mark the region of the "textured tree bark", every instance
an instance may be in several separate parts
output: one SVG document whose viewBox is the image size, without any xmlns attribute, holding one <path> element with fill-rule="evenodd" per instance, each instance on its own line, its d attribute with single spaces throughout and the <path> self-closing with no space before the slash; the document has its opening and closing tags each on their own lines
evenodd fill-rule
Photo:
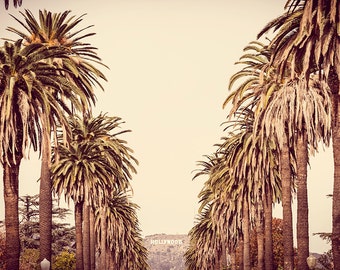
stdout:
<svg viewBox="0 0 340 270">
<path fill-rule="evenodd" d="M 245 199 L 244 197 L 243 210 L 243 217 L 242 221 L 243 235 L 244 247 L 243 268 L 245 270 L 249 270 L 251 269 L 250 262 L 250 227 L 249 208 L 249 204 L 246 197 Z"/>
<path fill-rule="evenodd" d="M 273 257 L 273 248 L 272 227 L 272 205 L 273 203 L 272 192 L 270 188 L 268 188 L 265 195 L 264 212 L 264 217 L 265 237 L 265 269 L 268 270 L 273 270 L 274 266 Z"/>
<path fill-rule="evenodd" d="M 334 173 L 333 193 L 332 216 L 332 250 L 333 256 L 334 270 L 340 270 L 340 125 L 339 121 L 340 117 L 339 94 L 337 92 L 333 94 L 333 112 L 332 119 L 333 151 Z M 336 85 L 339 86 L 339 84 Z"/>
<path fill-rule="evenodd" d="M 83 252 L 83 239 L 82 235 L 83 231 L 82 225 L 83 217 L 82 213 L 83 209 L 83 202 L 76 202 L 75 200 L 75 217 L 76 237 L 76 270 L 82 270 L 84 269 Z"/>
<path fill-rule="evenodd" d="M 83 209 L 83 248 L 84 266 L 84 270 L 90 270 L 91 264 L 90 245 L 90 206 L 85 203 L 84 202 Z"/>
<path fill-rule="evenodd" d="M 51 152 L 50 131 L 45 122 L 43 122 L 45 127 L 43 131 L 42 148 L 42 157 L 41 170 L 40 181 L 39 204 L 39 219 L 40 241 L 40 262 L 46 258 L 51 263 L 52 251 L 52 184 L 50 175 L 51 161 Z"/>
<path fill-rule="evenodd" d="M 95 225 L 94 214 L 93 209 L 94 208 L 90 207 L 90 250 L 91 270 L 95 270 L 96 260 L 96 240 Z"/>
<path fill-rule="evenodd" d="M 20 162 L 17 162 L 17 164 L 8 165 L 7 163 L 3 165 L 4 167 L 3 175 L 4 191 L 5 217 L 6 238 L 5 249 L 6 270 L 20 269 L 19 268 L 20 246 L 19 233 L 18 204 L 18 194 L 19 172 Z"/>
<path fill-rule="evenodd" d="M 298 248 L 297 257 L 298 261 L 297 265 L 297 269 L 302 270 L 308 270 L 309 268 L 307 264 L 307 258 L 309 255 L 309 227 L 308 204 L 307 175 L 308 153 L 306 138 L 305 134 L 298 134 L 297 155 L 297 250 Z"/>
<path fill-rule="evenodd" d="M 289 147 L 287 137 L 284 137 L 285 142 L 281 150 L 281 158 L 280 167 L 282 186 L 282 196 L 283 218 L 283 234 L 284 256 L 284 270 L 294 270 L 294 259 L 293 236 L 292 208 L 291 204 L 292 198 L 291 170 L 290 165 L 290 158 Z"/>
<path fill-rule="evenodd" d="M 262 202 L 260 202 L 257 211 L 256 223 L 257 241 L 258 256 L 257 265 L 257 269 L 264 269 L 264 226 L 263 211 Z"/>
<path fill-rule="evenodd" d="M 107 253 L 106 236 L 107 238 L 106 229 L 107 231 L 106 220 L 105 211 L 103 207 L 99 210 L 101 210 L 100 214 L 101 216 L 100 228 L 101 232 L 101 236 L 100 243 L 101 247 L 100 256 L 100 269 L 106 269 L 106 264 L 107 260 L 106 259 Z"/>
</svg>

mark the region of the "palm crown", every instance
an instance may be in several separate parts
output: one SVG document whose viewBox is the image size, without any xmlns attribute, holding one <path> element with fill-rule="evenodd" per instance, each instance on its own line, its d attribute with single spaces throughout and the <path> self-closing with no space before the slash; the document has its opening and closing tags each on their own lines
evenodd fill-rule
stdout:
<svg viewBox="0 0 340 270">
<path fill-rule="evenodd" d="M 54 47 L 47 48 L 39 44 L 32 44 L 28 46 L 22 47 L 22 41 L 20 40 L 15 43 L 6 42 L 0 53 L 0 79 L 1 83 L 0 96 L 1 107 L 0 134 L 2 141 L 0 145 L 1 153 L 10 153 L 15 154 L 18 152 L 25 156 L 31 144 L 36 149 L 39 147 L 40 133 L 42 129 L 39 118 L 43 113 L 51 115 L 51 118 L 58 117 L 61 123 L 65 123 L 66 117 L 63 113 L 70 113 L 71 112 L 68 106 L 63 100 L 55 98 L 54 92 L 63 91 L 70 91 L 76 87 L 71 84 L 63 77 L 58 74 L 58 68 L 46 61 L 52 57 L 67 58 L 67 56 L 62 48 Z M 1 155 L 1 161 L 4 162 L 4 155 Z M 46 85 L 51 91 L 45 91 Z M 75 106 L 81 105 L 75 101 Z"/>
</svg>

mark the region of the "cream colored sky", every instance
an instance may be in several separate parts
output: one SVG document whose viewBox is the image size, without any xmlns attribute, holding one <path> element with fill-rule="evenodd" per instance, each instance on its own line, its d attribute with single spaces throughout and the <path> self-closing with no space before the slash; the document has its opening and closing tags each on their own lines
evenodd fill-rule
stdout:
<svg viewBox="0 0 340 270">
<path fill-rule="evenodd" d="M 159 233 L 187 233 L 193 225 L 198 203 L 197 195 L 202 186 L 204 179 L 192 180 L 197 161 L 204 160 L 203 155 L 211 154 L 216 149 L 212 146 L 219 141 L 223 131 L 220 125 L 225 119 L 226 111 L 222 109 L 222 104 L 228 93 L 227 88 L 229 77 L 240 68 L 233 64 L 243 54 L 242 50 L 250 41 L 255 40 L 257 32 L 269 21 L 282 13 L 285 1 L 262 0 L 258 1 L 246 0 L 235 1 L 223 0 L 150 0 L 72 1 L 68 0 L 48 1 L 24 0 L 23 7 L 18 10 L 12 9 L 6 11 L 2 8 L 0 12 L 1 22 L 0 37 L 10 37 L 9 33 L 4 30 L 6 26 L 20 27 L 7 13 L 17 15 L 20 10 L 26 8 L 37 14 L 38 9 L 46 9 L 54 12 L 58 12 L 70 9 L 75 16 L 87 13 L 81 26 L 94 25 L 92 31 L 98 34 L 88 41 L 99 49 L 99 54 L 111 70 L 104 70 L 109 82 L 104 84 L 105 93 L 98 92 L 97 112 L 106 112 L 110 115 L 120 116 L 127 122 L 123 127 L 133 131 L 124 137 L 135 151 L 135 157 L 141 162 L 133 179 L 134 196 L 132 200 L 141 206 L 139 218 L 144 235 Z M 331 199 L 327 199 L 326 195 L 332 193 L 332 165 L 330 151 L 319 155 L 312 163 L 313 170 L 310 174 L 310 232 L 331 231 Z M 34 184 L 39 174 L 39 162 L 34 159 L 23 163 L 20 181 L 20 195 L 38 193 L 38 184 Z M 311 250 L 321 252 L 327 250 L 330 246 L 316 236 L 311 236 Z M 1 205 L 0 218 L 3 218 L 3 201 Z M 280 216 L 279 207 L 275 212 Z"/>
</svg>

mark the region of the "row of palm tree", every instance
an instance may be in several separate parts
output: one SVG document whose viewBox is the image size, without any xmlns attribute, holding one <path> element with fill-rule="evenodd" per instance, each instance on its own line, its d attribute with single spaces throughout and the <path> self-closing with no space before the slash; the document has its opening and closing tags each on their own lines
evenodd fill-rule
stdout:
<svg viewBox="0 0 340 270">
<path fill-rule="evenodd" d="M 325 103 L 325 110 L 331 110 L 328 116 L 311 112 L 311 116 L 315 117 L 315 128 L 309 132 L 311 122 L 305 121 L 305 129 L 307 134 L 316 134 L 317 138 L 320 136 L 328 142 L 328 137 L 331 133 L 332 139 L 334 170 L 332 218 L 332 249 L 334 264 L 334 269 L 340 269 L 340 227 L 339 223 L 340 215 L 340 173 L 339 153 L 340 149 L 339 130 L 339 101 L 338 97 L 339 91 L 340 64 L 339 59 L 339 46 L 340 44 L 338 27 L 340 20 L 338 15 L 340 10 L 339 2 L 335 0 L 326 1 L 312 0 L 291 0 L 286 3 L 287 13 L 272 21 L 258 34 L 261 35 L 269 30 L 274 30 L 275 36 L 268 46 L 273 50 L 271 65 L 277 66 L 277 81 L 287 78 L 298 78 L 300 83 L 298 91 L 305 90 L 310 96 L 312 92 L 311 89 L 319 89 L 320 95 L 315 97 L 315 104 L 321 100 Z M 309 147 L 312 143 L 311 137 L 306 139 Z M 322 126 L 325 124 L 326 129 Z M 328 130 L 329 125 L 331 131 Z"/>
<path fill-rule="evenodd" d="M 272 141 L 267 141 L 262 148 L 254 141 L 252 126 L 254 114 L 245 108 L 235 121 L 225 128 L 229 129 L 238 127 L 238 129 L 232 130 L 222 140 L 214 154 L 208 157 L 208 161 L 198 163 L 204 168 L 196 174 L 195 178 L 202 175 L 209 176 L 199 196 L 201 204 L 199 222 L 189 233 L 191 240 L 186 256 L 188 269 L 200 269 L 201 263 L 196 259 L 206 261 L 208 254 L 212 256 L 210 264 L 216 269 L 223 269 L 227 268 L 226 253 L 231 255 L 232 269 L 236 269 L 236 249 L 241 249 L 242 258 L 238 260 L 242 264 L 243 269 L 251 269 L 250 260 L 250 231 L 256 231 L 258 239 L 258 260 L 257 265 L 258 269 L 273 269 L 273 250 L 271 225 L 272 215 L 272 204 L 281 199 L 281 183 L 279 179 L 279 167 L 277 157 L 277 149 Z M 208 253 L 206 249 L 197 247 L 197 230 L 200 230 L 200 241 L 207 246 L 212 242 L 206 239 L 212 238 L 214 248 L 210 247 L 209 250 L 217 251 Z M 259 166 L 263 166 L 263 170 L 257 170 L 255 166 L 250 165 L 257 160 Z M 200 228 L 204 224 L 209 224 L 209 230 Z M 192 251 L 197 258 L 191 256 Z M 211 269 L 207 265 L 204 269 Z"/>
<path fill-rule="evenodd" d="M 77 30 L 74 28 L 81 23 L 83 16 L 77 17 L 69 17 L 70 11 L 52 14 L 51 12 L 43 11 L 39 11 L 39 21 L 36 20 L 32 12 L 26 9 L 25 13 L 20 12 L 24 19 L 24 21 L 12 16 L 27 32 L 23 32 L 12 27 L 8 27 L 7 30 L 18 35 L 23 41 L 25 46 L 32 44 L 41 44 L 49 49 L 52 45 L 64 49 L 68 57 L 61 57 L 55 56 L 49 60 L 56 69 L 60 76 L 64 76 L 65 83 L 72 83 L 73 86 L 72 91 L 66 91 L 62 88 L 56 91 L 51 91 L 54 97 L 62 106 L 57 112 L 57 116 L 46 114 L 46 116 L 40 118 L 42 126 L 41 147 L 41 156 L 42 160 L 40 182 L 40 205 L 39 209 L 40 213 L 40 260 L 44 259 L 51 260 L 51 236 L 52 215 L 51 211 L 52 207 L 52 199 L 50 175 L 51 157 L 51 132 L 56 133 L 56 125 L 60 122 L 65 132 L 70 132 L 67 121 L 66 115 L 72 115 L 78 113 L 84 113 L 91 110 L 91 104 L 95 104 L 94 85 L 100 85 L 99 78 L 106 79 L 103 73 L 91 64 L 96 63 L 101 64 L 100 59 L 95 52 L 96 48 L 87 43 L 83 42 L 84 38 L 94 35 L 94 33 L 83 33 L 88 27 Z"/>
<path fill-rule="evenodd" d="M 17 266 L 19 253 L 17 212 L 18 206 L 18 187 L 20 163 L 23 157 L 27 157 L 27 152 L 32 145 L 34 150 L 40 149 L 42 130 L 40 118 L 46 113 L 56 116 L 61 112 L 62 106 L 50 91 L 45 91 L 45 87 L 58 91 L 60 87 L 70 90 L 72 89 L 64 78 L 56 74 L 55 66 L 46 62 L 53 56 L 57 56 L 56 52 L 61 50 L 59 48 L 49 49 L 40 44 L 33 44 L 29 46 L 22 47 L 22 42 L 20 41 L 13 43 L 6 42 L 0 51 L 1 65 L 1 115 L 0 134 L 2 141 L 0 148 L 1 152 L 1 160 L 4 170 L 5 218 L 6 228 L 6 250 L 9 254 L 8 259 L 12 265 Z M 63 56 L 64 52 L 60 52 L 60 56 Z"/>
<path fill-rule="evenodd" d="M 92 64 L 99 64 L 105 67 L 96 53 L 96 48 L 82 40 L 95 34 L 83 32 L 91 26 L 75 30 L 84 17 L 69 16 L 70 11 L 54 14 L 45 10 L 39 12 L 39 22 L 28 9 L 21 13 L 25 21 L 12 16 L 27 32 L 23 32 L 12 27 L 6 29 L 18 35 L 20 39 L 16 41 L 7 40 L 0 51 L 0 74 L 1 88 L 0 97 L 1 107 L 0 134 L 2 141 L 0 146 L 1 156 L 0 160 L 4 168 L 5 220 L 6 224 L 6 257 L 7 269 L 19 269 L 19 258 L 20 254 L 18 218 L 18 190 L 20 161 L 27 157 L 31 148 L 39 153 L 42 159 L 39 197 L 40 209 L 40 262 L 44 259 L 51 260 L 52 192 L 52 185 L 59 197 L 63 192 L 67 199 L 72 199 L 75 204 L 75 214 L 77 229 L 77 269 L 94 269 L 94 259 L 90 260 L 89 254 L 82 250 L 91 247 L 93 256 L 98 245 L 93 241 L 100 238 L 101 264 L 106 269 L 106 264 L 119 265 L 119 269 L 147 269 L 146 252 L 142 245 L 136 214 L 136 205 L 132 204 L 126 196 L 130 191 L 129 181 L 135 169 L 132 163 L 137 162 L 123 140 L 117 138 L 120 133 L 112 134 L 113 129 L 117 129 L 121 119 L 101 115 L 94 119 L 92 115 L 92 107 L 95 103 L 94 86 L 102 87 L 98 79 L 106 80 L 104 74 Z M 128 253 L 133 257 L 134 268 L 130 267 L 131 261 L 111 259 Z M 121 238 L 114 251 L 110 241 L 123 231 L 127 234 Z M 92 241 L 91 245 L 80 237 L 82 232 Z M 108 226 L 113 230 L 109 236 L 104 235 Z M 90 227 L 86 222 L 93 217 Z M 106 253 L 110 255 L 106 261 Z M 92 225 L 93 231 L 89 232 Z"/>
<path fill-rule="evenodd" d="M 215 268 L 223 262 L 223 253 L 208 252 L 208 247 L 216 251 L 223 251 L 223 246 L 232 254 L 236 244 L 243 245 L 243 269 L 250 269 L 249 258 L 249 225 L 255 230 L 263 231 L 263 226 L 267 226 L 265 232 L 270 230 L 272 204 L 278 200 L 282 200 L 284 229 L 284 269 L 294 269 L 293 225 L 292 220 L 292 192 L 297 192 L 297 269 L 309 269 L 305 259 L 309 256 L 307 178 L 308 156 L 316 152 L 320 144 L 328 145 L 332 137 L 334 160 L 333 217 L 332 246 L 334 269 L 340 269 L 339 236 L 339 188 L 338 130 L 339 122 L 338 118 L 339 68 L 339 32 L 337 27 L 339 23 L 339 1 L 288 0 L 285 13 L 272 21 L 259 33 L 259 38 L 272 29 L 274 36 L 266 45 L 258 41 L 250 43 L 245 49 L 245 54 L 238 63 L 245 66 L 230 78 L 230 87 L 233 91 L 225 101 L 224 106 L 231 104 L 227 122 L 229 131 L 213 157 L 209 157 L 209 161 L 203 163 L 204 169 L 197 175 L 208 174 L 208 179 L 200 195 L 203 210 L 198 223 L 190 232 L 191 244 L 187 253 L 187 261 L 188 269 L 199 269 L 200 261 L 216 260 Z M 272 247 L 270 235 L 265 235 L 265 263 L 261 262 L 263 253 L 259 252 L 257 269 L 272 269 Z M 262 240 L 258 238 L 258 250 L 262 250 Z M 193 256 L 193 250 L 200 251 Z M 235 82 L 240 82 L 234 90 Z"/>
<path fill-rule="evenodd" d="M 59 198 L 64 194 L 66 201 L 74 201 L 75 211 L 76 243 L 76 269 L 94 269 L 97 261 L 97 269 L 148 269 L 147 261 L 147 253 L 141 237 L 136 212 L 138 206 L 131 202 L 128 195 L 131 190 L 129 182 L 135 170 L 133 163 L 139 164 L 131 154 L 132 150 L 125 145 L 125 141 L 121 140 L 117 136 L 129 130 L 120 130 L 121 119 L 117 117 L 111 117 L 101 114 L 97 117 L 72 117 L 69 124 L 72 130 L 72 139 L 65 139 L 62 133 L 58 137 L 59 142 L 53 152 L 53 161 L 51 170 L 53 189 Z M 101 253 L 98 259 L 95 255 L 96 250 Z"/>
</svg>

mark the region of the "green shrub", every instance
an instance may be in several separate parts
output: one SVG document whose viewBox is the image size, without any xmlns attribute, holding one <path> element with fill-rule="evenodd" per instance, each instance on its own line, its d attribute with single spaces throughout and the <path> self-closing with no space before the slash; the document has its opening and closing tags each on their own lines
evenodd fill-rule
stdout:
<svg viewBox="0 0 340 270">
<path fill-rule="evenodd" d="M 76 269 L 76 261 L 75 254 L 68 251 L 64 250 L 56 256 L 53 265 L 53 269 L 56 270 L 72 270 Z"/>
<path fill-rule="evenodd" d="M 37 249 L 27 248 L 22 251 L 20 258 L 20 270 L 35 270 L 40 269 L 39 264 L 39 250 Z"/>
</svg>

